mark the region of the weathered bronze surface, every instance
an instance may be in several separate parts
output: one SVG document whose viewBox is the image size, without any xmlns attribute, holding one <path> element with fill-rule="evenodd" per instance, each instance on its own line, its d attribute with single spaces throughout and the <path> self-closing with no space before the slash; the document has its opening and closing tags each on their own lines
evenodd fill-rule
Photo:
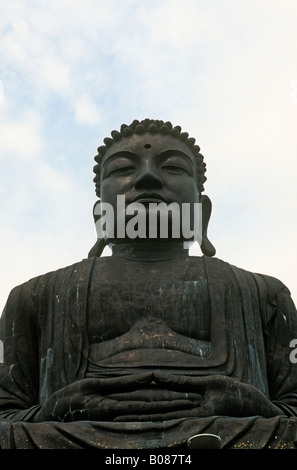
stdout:
<svg viewBox="0 0 297 470">
<path fill-rule="evenodd" d="M 290 362 L 290 341 L 297 337 L 297 314 L 288 290 L 281 281 L 269 276 L 247 272 L 215 257 L 215 250 L 206 233 L 211 212 L 211 200 L 204 194 L 205 164 L 194 139 L 169 123 L 146 120 L 121 128 L 98 149 L 95 183 L 97 195 L 116 208 L 116 195 L 125 195 L 127 204 L 137 201 L 146 205 L 151 202 L 203 203 L 203 228 L 200 243 L 203 257 L 190 256 L 182 238 L 132 239 L 128 237 L 97 240 L 87 258 L 71 266 L 37 277 L 12 290 L 1 318 L 0 337 L 4 345 L 4 364 L 0 364 L 0 448 L 88 449 L 159 449 L 186 446 L 192 436 L 205 433 L 219 436 L 221 448 L 297 448 L 297 366 Z M 99 257 L 105 244 L 112 244 L 112 257 Z"/>
</svg>

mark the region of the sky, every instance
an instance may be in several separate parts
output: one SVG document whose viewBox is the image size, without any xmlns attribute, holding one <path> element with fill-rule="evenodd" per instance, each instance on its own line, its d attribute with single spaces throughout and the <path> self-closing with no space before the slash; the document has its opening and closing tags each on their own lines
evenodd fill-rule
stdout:
<svg viewBox="0 0 297 470">
<path fill-rule="evenodd" d="M 11 289 L 33 277 L 74 263 L 86 257 L 96 238 L 92 209 L 96 200 L 93 178 L 94 157 L 104 138 L 123 124 L 146 118 L 168 120 L 196 139 L 207 164 L 205 191 L 212 201 L 213 207 L 208 236 L 216 248 L 218 258 L 253 272 L 268 274 L 282 280 L 297 303 L 296 267 L 297 263 L 296 234 L 297 230 L 296 193 L 297 159 L 297 0 L 95 0 L 9 0 L 0 0 L 0 267 L 0 312 L 4 306 Z M 200 250 L 196 248 L 191 253 L 201 255 Z"/>
</svg>

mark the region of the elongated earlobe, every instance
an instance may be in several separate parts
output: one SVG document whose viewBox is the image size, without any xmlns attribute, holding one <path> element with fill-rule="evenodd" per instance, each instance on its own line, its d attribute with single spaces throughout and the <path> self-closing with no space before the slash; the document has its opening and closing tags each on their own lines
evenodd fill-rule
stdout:
<svg viewBox="0 0 297 470">
<path fill-rule="evenodd" d="M 96 243 L 95 244 L 91 249 L 88 254 L 88 258 L 95 257 L 100 257 L 103 251 L 106 246 L 105 240 L 103 239 L 97 239 Z"/>
<path fill-rule="evenodd" d="M 106 246 L 106 243 L 104 239 L 102 239 L 98 238 L 96 242 L 89 252 L 88 254 L 88 258 L 95 257 L 100 257 L 103 251 Z M 95 225 L 98 219 L 98 216 L 95 215 L 95 211 L 96 207 L 100 202 L 100 200 L 95 202 L 93 209 L 93 216 Z"/>
<path fill-rule="evenodd" d="M 215 247 L 212 244 L 209 240 L 207 234 L 208 226 L 212 210 L 212 205 L 211 201 L 208 196 L 204 195 L 203 194 L 200 198 L 200 202 L 202 203 L 202 238 L 200 246 L 202 253 L 206 256 L 211 257 L 215 255 L 216 251 Z"/>
</svg>

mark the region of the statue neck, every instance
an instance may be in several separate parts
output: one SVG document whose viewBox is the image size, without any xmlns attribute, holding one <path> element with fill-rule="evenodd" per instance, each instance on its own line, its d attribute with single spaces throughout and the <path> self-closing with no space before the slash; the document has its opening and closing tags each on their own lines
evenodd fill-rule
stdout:
<svg viewBox="0 0 297 470">
<path fill-rule="evenodd" d="M 183 243 L 177 242 L 166 242 L 157 241 L 153 243 L 143 242 L 138 242 L 136 243 L 124 243 L 113 245 L 111 246 L 112 250 L 112 256 L 138 260 L 139 261 L 162 261 L 166 260 L 175 259 L 187 258 L 189 255 L 188 249 L 183 248 Z"/>
</svg>

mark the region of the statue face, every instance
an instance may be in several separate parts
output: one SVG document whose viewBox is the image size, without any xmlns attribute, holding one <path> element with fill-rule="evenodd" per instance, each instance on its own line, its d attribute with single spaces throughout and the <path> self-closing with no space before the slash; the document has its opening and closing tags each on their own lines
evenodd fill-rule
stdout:
<svg viewBox="0 0 297 470">
<path fill-rule="evenodd" d="M 151 238 L 150 229 L 153 225 L 150 218 L 154 212 L 153 206 L 164 206 L 169 207 L 173 202 L 178 208 L 177 216 L 165 210 L 166 220 L 164 213 L 158 216 L 155 223 L 160 233 L 154 238 L 177 238 L 181 241 L 191 239 L 191 235 L 185 235 L 185 230 L 179 231 L 177 236 L 175 229 L 185 225 L 190 226 L 194 219 L 194 203 L 199 201 L 199 192 L 196 177 L 196 163 L 194 155 L 185 143 L 170 135 L 146 133 L 142 135 L 133 135 L 113 144 L 106 152 L 103 158 L 101 168 L 101 202 L 113 206 L 111 227 L 119 228 L 118 217 L 122 217 L 123 212 L 126 225 L 133 218 L 134 212 L 129 212 L 128 206 L 133 203 L 138 203 L 138 208 L 140 204 L 145 218 L 138 221 L 138 226 L 145 230 L 145 236 Z M 109 235 L 104 236 L 113 243 L 121 243 L 122 240 L 117 229 L 116 233 L 109 231 Z M 191 213 L 187 216 L 183 216 L 183 203 L 187 203 Z M 161 229 L 165 219 L 168 233 L 162 236 Z M 123 205 L 118 204 L 118 196 L 125 196 Z M 126 237 L 134 239 L 134 235 L 128 234 L 128 224 Z"/>
<path fill-rule="evenodd" d="M 196 178 L 196 166 L 195 157 L 186 144 L 170 135 L 144 133 L 140 135 L 133 135 L 127 138 L 122 138 L 119 142 L 115 142 L 107 151 L 102 161 L 101 182 L 101 201 L 110 203 L 115 208 L 118 195 L 125 195 L 126 205 L 135 202 L 140 202 L 145 205 L 151 202 L 164 202 L 168 204 L 175 202 L 179 204 L 199 202 L 199 193 Z"/>
</svg>

